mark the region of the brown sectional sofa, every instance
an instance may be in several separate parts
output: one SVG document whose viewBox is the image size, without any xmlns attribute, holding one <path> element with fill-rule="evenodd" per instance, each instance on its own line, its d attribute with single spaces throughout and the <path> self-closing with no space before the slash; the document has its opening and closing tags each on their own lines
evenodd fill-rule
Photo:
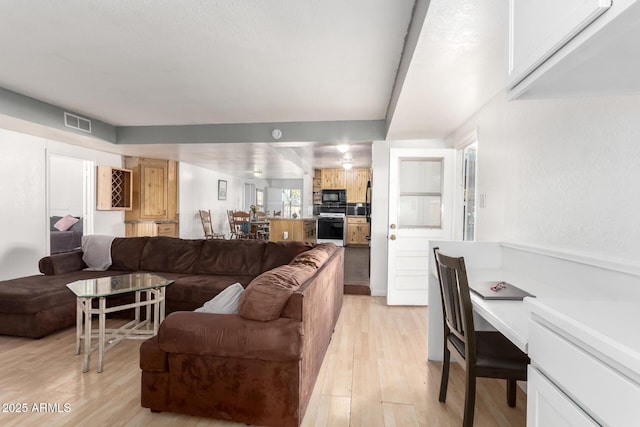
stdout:
<svg viewBox="0 0 640 427">
<path fill-rule="evenodd" d="M 86 271 L 81 252 L 71 252 L 42 258 L 38 266 L 43 274 L 0 282 L 0 333 L 38 338 L 59 329 L 75 325 L 75 298 L 65 285 L 75 280 L 141 271 L 155 272 L 175 281 L 166 290 L 167 316 L 156 336 L 142 343 L 140 354 L 142 377 L 141 401 L 143 406 L 155 411 L 171 411 L 270 426 L 298 426 L 301 422 L 342 306 L 344 250 L 331 245 L 313 245 L 301 242 L 230 241 L 220 240 L 188 240 L 165 237 L 116 238 L 111 245 L 112 265 L 108 271 Z M 217 314 L 193 312 L 228 286 L 238 281 L 246 288 L 240 302 L 239 314 Z"/>
</svg>

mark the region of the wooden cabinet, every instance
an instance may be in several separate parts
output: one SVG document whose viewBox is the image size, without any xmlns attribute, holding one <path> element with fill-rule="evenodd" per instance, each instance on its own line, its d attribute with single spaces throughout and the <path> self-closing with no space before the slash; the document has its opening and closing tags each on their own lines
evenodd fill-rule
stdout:
<svg viewBox="0 0 640 427">
<path fill-rule="evenodd" d="M 346 178 L 347 202 L 350 203 L 366 203 L 366 194 L 367 184 L 370 179 L 370 173 L 369 169 L 362 169 L 358 168 L 347 171 Z"/>
<path fill-rule="evenodd" d="M 366 239 L 369 234 L 369 224 L 367 222 L 365 217 L 355 216 L 348 216 L 346 223 L 347 230 L 346 231 L 346 236 L 345 243 L 347 246 L 352 245 L 368 245 L 369 241 Z"/>
<path fill-rule="evenodd" d="M 97 166 L 97 180 L 96 210 L 132 210 L 132 171 L 127 169 L 118 168 L 107 166 Z"/>
<path fill-rule="evenodd" d="M 178 229 L 177 222 L 178 185 L 177 170 L 177 163 L 173 161 L 132 157 L 126 157 L 125 164 L 132 172 L 132 192 L 133 196 L 132 209 L 124 214 L 127 225 L 127 236 L 170 235 L 177 236 Z M 137 222 L 139 226 L 128 226 Z"/>
<path fill-rule="evenodd" d="M 269 237 L 270 241 L 303 241 L 312 243 L 316 243 L 316 219 L 299 219 L 277 218 L 271 218 L 269 227 Z"/>
<path fill-rule="evenodd" d="M 321 184 L 322 189 L 346 189 L 346 177 L 345 170 L 342 168 L 322 169 L 321 174 Z"/>
<path fill-rule="evenodd" d="M 178 228 L 178 222 L 165 223 L 145 222 L 131 222 L 126 224 L 126 237 L 158 236 L 179 237 Z"/>
</svg>

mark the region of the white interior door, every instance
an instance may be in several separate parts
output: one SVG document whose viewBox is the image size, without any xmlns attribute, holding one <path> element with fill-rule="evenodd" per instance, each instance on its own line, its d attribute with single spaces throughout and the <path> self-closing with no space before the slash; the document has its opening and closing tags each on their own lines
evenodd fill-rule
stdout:
<svg viewBox="0 0 640 427">
<path fill-rule="evenodd" d="M 388 269 L 388 283 L 387 301 L 388 305 L 428 305 L 429 243 L 431 239 L 446 240 L 452 238 L 453 225 L 453 201 L 454 149 L 420 149 L 390 148 L 389 180 Z"/>
</svg>

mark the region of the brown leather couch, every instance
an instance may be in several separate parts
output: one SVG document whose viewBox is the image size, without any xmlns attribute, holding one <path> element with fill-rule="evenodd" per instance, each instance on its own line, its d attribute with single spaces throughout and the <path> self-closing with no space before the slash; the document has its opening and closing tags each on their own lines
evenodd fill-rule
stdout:
<svg viewBox="0 0 640 427">
<path fill-rule="evenodd" d="M 161 325 L 158 335 L 144 342 L 141 347 L 140 365 L 142 370 L 142 405 L 154 411 L 169 411 L 230 420 L 257 425 L 286 427 L 300 425 L 342 306 L 344 250 L 333 245 L 319 245 L 315 248 L 298 255 L 288 264 L 265 272 L 250 283 L 241 298 L 239 314 L 214 314 L 180 311 L 169 315 Z M 279 296 L 284 307 L 274 302 L 273 292 L 278 294 L 282 291 L 285 297 Z"/>
<path fill-rule="evenodd" d="M 164 237 L 115 238 L 111 246 L 112 264 L 108 271 L 86 271 L 81 252 L 70 252 L 42 258 L 38 265 L 42 274 L 0 282 L 0 334 L 37 338 L 75 324 L 76 306 L 75 296 L 65 285 L 75 280 L 144 271 L 156 272 L 175 281 L 166 290 L 167 317 L 161 326 L 158 336 L 144 342 L 139 353 L 142 372 L 142 405 L 156 411 L 171 411 L 262 425 L 295 426 L 301 422 L 342 306 L 344 250 L 331 245 L 313 245 L 302 242 L 267 242 L 261 241 L 189 240 Z M 226 315 L 192 312 L 236 281 L 247 287 L 241 299 L 239 315 Z"/>
</svg>

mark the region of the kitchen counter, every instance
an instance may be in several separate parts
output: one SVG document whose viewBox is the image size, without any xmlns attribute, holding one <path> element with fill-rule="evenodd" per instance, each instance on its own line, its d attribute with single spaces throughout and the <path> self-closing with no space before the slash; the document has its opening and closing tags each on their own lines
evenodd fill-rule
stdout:
<svg viewBox="0 0 640 427">
<path fill-rule="evenodd" d="M 281 241 L 303 241 L 312 243 L 316 243 L 316 218 L 281 218 L 275 217 L 273 218 L 269 218 L 269 240 L 274 242 Z"/>
</svg>

